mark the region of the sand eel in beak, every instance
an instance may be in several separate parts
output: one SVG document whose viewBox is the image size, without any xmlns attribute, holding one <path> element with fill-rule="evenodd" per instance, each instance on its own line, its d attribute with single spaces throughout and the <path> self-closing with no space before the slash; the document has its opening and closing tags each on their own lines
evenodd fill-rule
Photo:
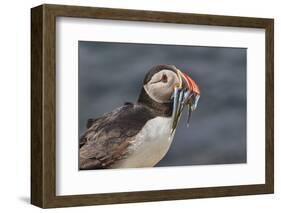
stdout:
<svg viewBox="0 0 281 213">
<path fill-rule="evenodd" d="M 117 168 L 129 168 L 152 167 L 156 165 L 167 153 L 172 142 L 178 122 L 185 107 L 187 108 L 188 115 L 187 119 L 188 125 L 190 120 L 191 112 L 195 110 L 200 96 L 200 90 L 196 83 L 186 74 L 182 72 L 173 65 L 157 65 L 149 70 L 144 79 L 142 88 L 140 94 L 136 103 L 127 103 L 107 114 L 95 119 L 89 119 L 87 125 L 87 130 L 80 136 L 80 151 L 79 167 L 81 170 L 94 169 Z"/>
<path fill-rule="evenodd" d="M 189 126 L 190 119 L 191 115 L 191 112 L 195 110 L 197 107 L 198 102 L 200 97 L 200 92 L 199 88 L 195 82 L 186 74 L 177 69 L 177 74 L 179 79 L 180 79 L 179 83 L 175 85 L 174 90 L 173 96 L 171 97 L 173 100 L 173 112 L 172 117 L 173 119 L 173 123 L 171 131 L 171 135 L 173 134 L 176 128 L 183 110 L 185 105 L 187 108 L 187 112 L 188 116 L 187 122 L 187 126 Z M 183 84 L 187 85 L 183 87 Z M 184 79 L 184 83 L 183 82 Z"/>
</svg>

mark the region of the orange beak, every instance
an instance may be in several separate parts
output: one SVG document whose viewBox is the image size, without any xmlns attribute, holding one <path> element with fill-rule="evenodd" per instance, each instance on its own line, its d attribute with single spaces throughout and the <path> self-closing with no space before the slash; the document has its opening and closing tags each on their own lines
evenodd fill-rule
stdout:
<svg viewBox="0 0 281 213">
<path fill-rule="evenodd" d="M 190 91 L 196 93 L 198 95 L 200 95 L 200 90 L 198 86 L 193 79 L 186 74 L 187 73 L 181 72 L 182 76 L 185 80 Z"/>
</svg>

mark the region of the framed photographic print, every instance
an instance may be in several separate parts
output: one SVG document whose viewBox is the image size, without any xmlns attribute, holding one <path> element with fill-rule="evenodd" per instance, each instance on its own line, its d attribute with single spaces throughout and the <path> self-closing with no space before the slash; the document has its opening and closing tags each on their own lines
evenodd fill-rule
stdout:
<svg viewBox="0 0 281 213">
<path fill-rule="evenodd" d="M 273 150 L 274 116 L 273 112 L 274 102 L 274 24 L 273 19 L 208 15 L 71 6 L 46 4 L 31 9 L 31 91 L 32 95 L 31 188 L 31 203 L 43 208 L 168 200 L 274 193 L 274 154 Z"/>
</svg>

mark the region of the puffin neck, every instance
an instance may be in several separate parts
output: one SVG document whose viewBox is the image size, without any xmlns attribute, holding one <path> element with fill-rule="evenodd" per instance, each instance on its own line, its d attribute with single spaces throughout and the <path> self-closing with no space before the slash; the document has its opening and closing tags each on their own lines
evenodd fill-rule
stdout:
<svg viewBox="0 0 281 213">
<path fill-rule="evenodd" d="M 170 117 L 172 116 L 172 111 L 173 109 L 172 102 L 168 103 L 159 103 L 155 101 L 151 98 L 149 96 L 144 89 L 143 87 L 142 89 L 137 102 L 147 107 L 152 111 L 155 116 Z"/>
</svg>

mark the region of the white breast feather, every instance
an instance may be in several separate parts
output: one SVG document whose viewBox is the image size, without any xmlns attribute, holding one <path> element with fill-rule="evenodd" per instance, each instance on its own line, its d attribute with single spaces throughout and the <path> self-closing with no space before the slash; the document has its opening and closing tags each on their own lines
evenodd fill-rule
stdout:
<svg viewBox="0 0 281 213">
<path fill-rule="evenodd" d="M 151 167 L 158 163 L 166 154 L 171 144 L 174 135 L 170 136 L 172 122 L 172 118 L 162 117 L 157 117 L 150 120 L 146 123 L 142 129 L 137 135 L 131 146 L 129 148 L 131 154 L 125 159 L 120 161 L 113 166 L 113 168 L 128 168 L 147 167 Z"/>
</svg>

